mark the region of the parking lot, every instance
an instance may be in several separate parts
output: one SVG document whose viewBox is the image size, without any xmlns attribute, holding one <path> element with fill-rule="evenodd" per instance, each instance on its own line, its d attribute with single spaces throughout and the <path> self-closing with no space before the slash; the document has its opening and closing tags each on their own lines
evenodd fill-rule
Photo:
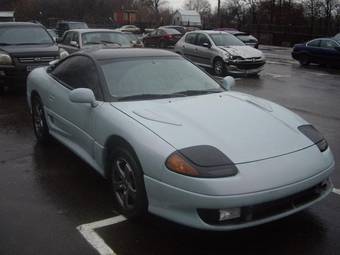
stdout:
<svg viewBox="0 0 340 255">
<path fill-rule="evenodd" d="M 65 147 L 56 142 L 46 147 L 36 144 L 24 91 L 15 90 L 0 96 L 0 223 L 0 254 L 99 254 L 172 254 L 340 254 L 340 218 L 340 174 L 337 169 L 333 175 L 333 182 L 336 189 L 326 199 L 307 210 L 284 219 L 253 228 L 231 232 L 209 232 L 186 228 L 151 215 L 142 222 L 129 222 L 118 216 L 112 203 L 109 187 L 104 179 Z M 265 46 L 261 47 L 268 59 L 264 70 L 258 78 L 238 78 L 234 90 L 243 92 L 268 99 L 285 106 L 316 126 L 325 136 L 334 153 L 336 164 L 340 165 L 340 71 L 317 66 L 301 67 L 290 58 L 291 49 Z"/>
</svg>

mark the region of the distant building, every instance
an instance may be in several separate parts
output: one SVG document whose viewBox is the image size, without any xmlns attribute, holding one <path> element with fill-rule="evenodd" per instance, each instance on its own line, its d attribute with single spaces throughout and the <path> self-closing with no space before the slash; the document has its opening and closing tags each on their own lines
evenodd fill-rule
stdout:
<svg viewBox="0 0 340 255">
<path fill-rule="evenodd" d="M 134 24 L 136 21 L 136 11 L 134 10 L 121 10 L 114 12 L 114 16 L 113 14 L 114 20 L 115 22 L 120 25 Z"/>
<path fill-rule="evenodd" d="M 14 12 L 12 11 L 0 11 L 0 22 L 10 22 L 15 21 Z"/>
<path fill-rule="evenodd" d="M 191 27 L 201 27 L 202 25 L 201 21 L 201 17 L 199 13 L 195 11 L 191 10 L 178 10 L 174 13 L 173 17 L 172 22 L 173 25 L 177 25 Z"/>
</svg>

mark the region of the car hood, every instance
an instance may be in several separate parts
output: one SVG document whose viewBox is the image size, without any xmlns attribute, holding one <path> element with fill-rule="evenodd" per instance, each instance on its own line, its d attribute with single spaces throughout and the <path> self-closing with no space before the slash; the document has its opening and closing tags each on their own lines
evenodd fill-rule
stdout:
<svg viewBox="0 0 340 255">
<path fill-rule="evenodd" d="M 313 143 L 300 132 L 296 127 L 307 123 L 303 119 L 284 108 L 273 103 L 245 94 L 234 92 L 226 92 L 217 94 L 164 100 L 158 100 L 123 102 L 112 103 L 112 105 L 140 123 L 178 150 L 192 146 L 201 145 L 209 145 L 215 147 L 224 153 L 235 163 L 242 163 L 255 161 L 291 153 L 313 145 Z"/>
<path fill-rule="evenodd" d="M 223 46 L 219 47 L 219 48 L 226 52 L 227 52 L 233 56 L 239 56 L 243 58 L 256 58 L 261 57 L 263 56 L 262 52 L 252 47 L 248 46 L 237 46 L 221 47 Z"/>
<path fill-rule="evenodd" d="M 35 56 L 55 56 L 59 54 L 59 48 L 57 45 L 53 44 L 47 44 L 45 45 L 19 45 L 1 46 L 0 49 L 1 50 L 6 52 L 13 56 L 30 56 L 34 55 Z"/>
</svg>

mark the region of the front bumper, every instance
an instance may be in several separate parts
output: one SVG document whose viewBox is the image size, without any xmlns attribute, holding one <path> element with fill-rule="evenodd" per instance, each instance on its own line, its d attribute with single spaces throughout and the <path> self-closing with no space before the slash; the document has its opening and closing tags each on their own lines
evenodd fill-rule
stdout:
<svg viewBox="0 0 340 255">
<path fill-rule="evenodd" d="M 225 63 L 226 72 L 230 74 L 241 75 L 256 74 L 260 72 L 264 69 L 265 61 L 242 61 L 238 62 L 230 61 Z"/>
<path fill-rule="evenodd" d="M 290 215 L 306 208 L 326 197 L 334 187 L 328 177 L 334 169 L 334 162 L 331 166 L 315 175 L 298 182 L 281 187 L 250 193 L 239 194 L 227 196 L 213 196 L 195 193 L 172 186 L 146 176 L 145 177 L 145 183 L 149 200 L 149 211 L 155 214 L 181 224 L 200 229 L 225 231 L 245 228 L 276 220 Z M 226 221 L 221 224 L 208 223 L 198 214 L 198 209 L 224 209 L 226 208 L 242 208 L 242 218 L 236 220 Z M 286 201 L 310 190 L 316 188 L 319 184 L 327 184 L 318 194 L 296 203 L 292 206 L 282 206 L 276 207 L 271 212 L 268 208 L 274 204 L 285 205 L 282 201 Z M 248 208 L 256 208 L 256 213 L 251 212 Z M 245 216 L 244 209 L 247 209 L 248 216 Z M 255 216 L 249 218 L 249 211 Z"/>
<path fill-rule="evenodd" d="M 25 86 L 27 77 L 30 72 L 34 69 L 42 66 L 46 66 L 48 63 L 46 64 L 42 64 L 36 65 L 38 64 L 26 65 L 6 66 L 0 66 L 0 86 L 17 87 L 21 87 Z"/>
</svg>

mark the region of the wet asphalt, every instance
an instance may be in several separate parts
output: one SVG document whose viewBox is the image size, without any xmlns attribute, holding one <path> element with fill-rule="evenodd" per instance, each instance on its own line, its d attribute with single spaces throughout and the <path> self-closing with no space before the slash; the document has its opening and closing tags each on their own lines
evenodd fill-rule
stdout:
<svg viewBox="0 0 340 255">
<path fill-rule="evenodd" d="M 116 215 L 107 183 L 99 175 L 65 147 L 56 142 L 46 147 L 37 144 L 32 130 L 31 119 L 27 107 L 24 91 L 9 91 L 4 95 L 0 95 L 0 255 L 25 254 L 99 254 L 86 241 L 75 227 L 79 225 L 112 217 Z M 340 254 L 340 196 L 332 192 L 326 199 L 307 210 L 284 219 L 253 228 L 231 232 L 212 232 L 200 231 L 180 226 L 151 215 L 141 222 L 125 222 L 102 228 L 96 231 L 112 250 L 119 255 L 128 254 L 335 254 Z M 326 137 L 332 149 L 338 166 L 340 162 L 340 71 L 316 66 L 302 68 L 289 57 L 290 49 L 280 48 L 262 47 L 269 60 L 259 78 L 241 78 L 234 89 L 271 100 L 285 106 L 315 125 Z M 340 188 L 340 175 L 338 167 L 332 176 L 335 187 Z"/>
</svg>

